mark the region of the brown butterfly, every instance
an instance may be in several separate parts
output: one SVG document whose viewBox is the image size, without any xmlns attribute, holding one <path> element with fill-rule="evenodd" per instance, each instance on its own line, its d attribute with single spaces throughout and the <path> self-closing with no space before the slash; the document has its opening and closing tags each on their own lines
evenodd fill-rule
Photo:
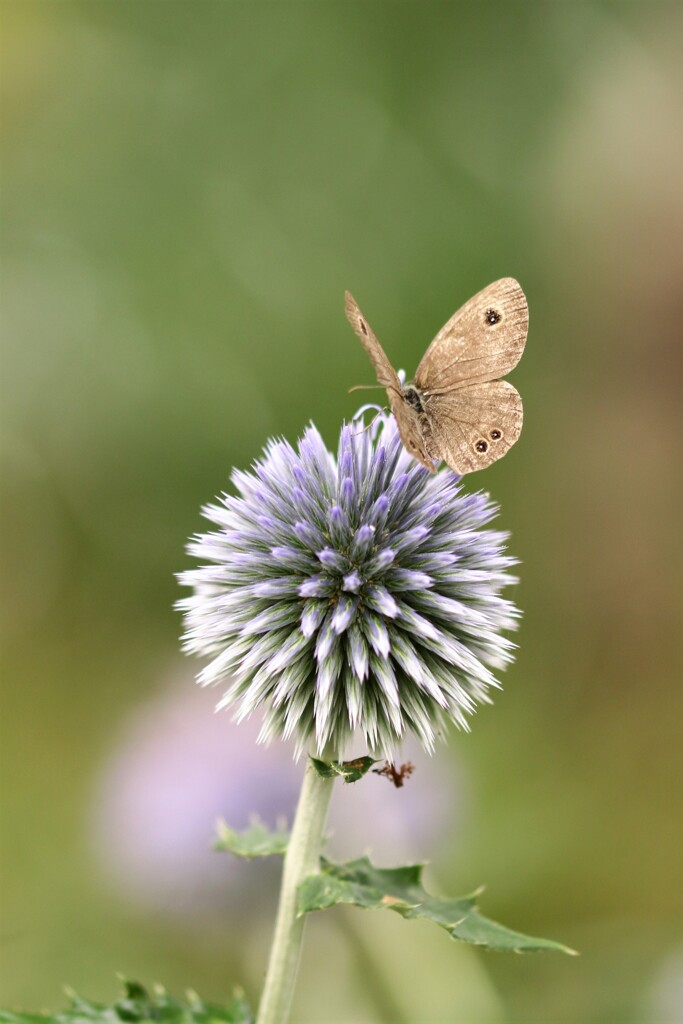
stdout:
<svg viewBox="0 0 683 1024">
<path fill-rule="evenodd" d="M 386 389 L 401 439 L 408 451 L 430 471 L 435 472 L 434 460 L 443 460 L 455 473 L 462 474 L 485 468 L 506 453 L 520 435 L 523 417 L 521 396 L 511 384 L 499 378 L 511 371 L 521 358 L 527 337 L 528 309 L 526 298 L 518 282 L 511 278 L 503 278 L 483 289 L 456 312 L 439 332 L 423 356 L 411 385 L 403 385 L 367 321 L 349 292 L 345 297 L 346 315 L 369 355 L 376 372 L 378 383 Z"/>
</svg>

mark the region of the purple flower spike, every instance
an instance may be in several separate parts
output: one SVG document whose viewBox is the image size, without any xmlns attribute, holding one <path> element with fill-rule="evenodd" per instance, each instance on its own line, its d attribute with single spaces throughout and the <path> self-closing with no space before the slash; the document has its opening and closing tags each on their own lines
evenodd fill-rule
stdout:
<svg viewBox="0 0 683 1024">
<path fill-rule="evenodd" d="M 391 758 L 402 737 L 412 732 L 429 752 L 449 721 L 464 729 L 477 703 L 490 702 L 490 689 L 499 685 L 491 673 L 512 661 L 513 644 L 501 634 L 515 627 L 519 612 L 500 592 L 515 579 L 507 572 L 516 561 L 505 554 L 506 535 L 486 527 L 497 511 L 485 493 L 463 494 L 460 478 L 447 470 L 431 475 L 404 451 L 392 417 L 381 415 L 369 429 L 358 419 L 342 429 L 336 457 L 328 451 L 315 427 L 308 427 L 296 450 L 286 443 L 271 441 L 252 472 L 235 471 L 232 479 L 237 491 L 203 510 L 217 530 L 193 537 L 188 550 L 205 564 L 179 577 L 194 593 L 177 604 L 184 613 L 184 650 L 213 658 L 198 677 L 202 684 L 229 683 L 220 706 L 236 704 L 240 719 L 259 706 L 264 712 L 261 739 L 295 736 L 297 755 L 312 745 L 320 754 L 329 743 L 339 752 L 354 731 L 361 734 L 371 751 Z"/>
</svg>

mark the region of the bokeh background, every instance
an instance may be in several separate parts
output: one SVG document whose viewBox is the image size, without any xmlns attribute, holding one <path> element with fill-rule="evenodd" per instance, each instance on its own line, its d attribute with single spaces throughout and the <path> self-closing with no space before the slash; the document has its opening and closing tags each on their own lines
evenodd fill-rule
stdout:
<svg viewBox="0 0 683 1024">
<path fill-rule="evenodd" d="M 485 956 L 454 945 L 442 933 L 386 915 L 337 910 L 310 920 L 296 1022 L 666 1024 L 683 1019 L 683 884 L 680 487 L 683 222 L 683 7 L 668 2 L 284 3 L 3 1 L 2 303 L 3 801 L 2 1005 L 62 1006 L 64 982 L 93 998 L 113 998 L 117 971 L 221 1000 L 239 981 L 255 1000 L 266 959 L 278 866 L 236 865 L 208 848 L 218 815 L 241 827 L 252 809 L 269 821 L 291 812 L 299 771 L 286 748 L 256 749 L 253 729 L 212 714 L 216 697 L 192 685 L 197 665 L 178 655 L 175 572 L 187 566 L 185 539 L 201 525 L 199 511 L 274 433 L 294 440 L 312 418 L 330 443 L 359 402 L 346 388 L 373 380 L 370 365 L 343 317 L 343 290 L 352 289 L 396 364 L 411 373 L 430 338 L 463 300 L 500 275 L 518 276 L 530 300 L 528 351 L 513 377 L 526 402 L 523 439 L 504 460 L 466 483 L 493 493 L 522 565 L 516 599 L 524 610 L 519 656 L 495 702 L 431 761 L 419 753 L 410 786 L 398 792 L 376 777 L 341 795 L 334 840 L 349 856 L 371 847 L 382 864 L 430 858 L 430 885 L 454 895 L 487 883 L 483 909 L 506 924 L 576 946 L 581 958 Z"/>
</svg>

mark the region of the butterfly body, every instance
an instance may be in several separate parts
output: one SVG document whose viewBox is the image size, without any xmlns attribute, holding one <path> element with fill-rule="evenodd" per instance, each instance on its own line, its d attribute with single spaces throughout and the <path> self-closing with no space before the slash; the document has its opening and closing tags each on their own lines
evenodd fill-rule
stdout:
<svg viewBox="0 0 683 1024">
<path fill-rule="evenodd" d="M 346 292 L 346 315 L 369 355 L 376 372 L 378 383 L 385 387 L 401 438 L 408 451 L 430 471 L 436 471 L 435 461 L 444 461 L 454 471 L 461 474 L 484 468 L 503 455 L 519 437 L 523 418 L 521 397 L 513 386 L 500 378 L 517 364 L 524 349 L 528 324 L 528 309 L 523 290 L 513 278 L 505 278 L 490 285 L 472 298 L 445 324 L 423 356 L 412 384 L 403 385 L 353 297 Z"/>
<path fill-rule="evenodd" d="M 412 384 L 403 388 L 402 393 L 403 399 L 419 414 L 424 412 L 424 402 L 420 391 Z"/>
</svg>

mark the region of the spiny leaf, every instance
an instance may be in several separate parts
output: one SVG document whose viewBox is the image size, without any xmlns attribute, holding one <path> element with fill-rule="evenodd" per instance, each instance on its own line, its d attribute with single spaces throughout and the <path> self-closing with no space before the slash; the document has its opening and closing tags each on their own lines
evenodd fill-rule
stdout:
<svg viewBox="0 0 683 1024">
<path fill-rule="evenodd" d="M 242 994 L 238 992 L 226 1006 L 205 1003 L 196 993 L 188 993 L 186 1001 L 179 1001 L 169 996 L 163 988 L 157 987 L 151 996 L 140 983 L 124 980 L 124 993 L 114 1004 L 106 1005 L 89 1001 L 72 992 L 68 993 L 71 1003 L 67 1009 L 53 1013 L 32 1013 L 0 1011 L 0 1024 L 82 1024 L 89 1021 L 101 1024 L 145 1024 L 149 1022 L 171 1024 L 253 1024 L 254 1018 Z"/>
<path fill-rule="evenodd" d="M 345 783 L 352 783 L 358 781 L 369 771 L 373 764 L 378 763 L 377 759 L 366 756 L 343 762 L 335 761 L 327 762 L 310 756 L 310 760 L 318 774 L 324 778 L 342 777 Z"/>
<path fill-rule="evenodd" d="M 490 949 L 523 952 L 553 950 L 575 955 L 575 951 L 557 942 L 528 936 L 500 925 L 483 916 L 476 906 L 477 893 L 460 898 L 444 899 L 431 896 L 423 887 L 421 881 L 423 865 L 411 865 L 388 869 L 375 868 L 366 857 L 340 865 L 321 858 L 321 872 L 306 878 L 298 888 L 298 908 L 300 914 L 316 910 L 326 909 L 338 903 L 348 903 L 364 908 L 391 909 L 405 918 L 425 918 L 443 928 L 455 939 Z"/>
<path fill-rule="evenodd" d="M 214 849 L 228 852 L 247 859 L 285 854 L 289 840 L 289 832 L 283 828 L 278 828 L 274 831 L 270 831 L 261 821 L 254 820 L 248 829 L 242 832 L 233 831 L 224 821 L 219 822 L 217 830 L 217 838 L 214 843 Z"/>
</svg>

